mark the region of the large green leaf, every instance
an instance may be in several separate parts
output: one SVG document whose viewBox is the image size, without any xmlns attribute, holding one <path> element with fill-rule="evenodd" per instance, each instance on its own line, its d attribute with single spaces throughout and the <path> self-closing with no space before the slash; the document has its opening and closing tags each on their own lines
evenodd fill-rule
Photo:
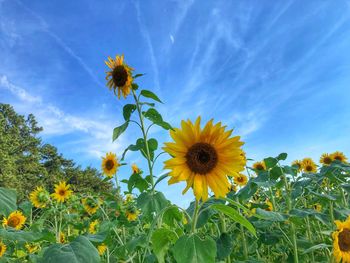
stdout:
<svg viewBox="0 0 350 263">
<path fill-rule="evenodd" d="M 230 234 L 226 233 L 222 233 L 216 242 L 217 246 L 217 257 L 219 260 L 223 260 L 230 255 L 233 247 L 233 239 Z"/>
<path fill-rule="evenodd" d="M 2 187 L 0 187 L 0 215 L 2 215 L 6 216 L 17 209 L 17 205 L 16 204 L 17 200 L 16 191 L 11 189 L 7 189 Z"/>
<path fill-rule="evenodd" d="M 75 263 L 100 263 L 100 258 L 97 249 L 93 245 L 87 238 L 83 236 L 79 236 L 72 242 L 68 244 L 62 245 L 64 244 L 54 244 L 49 247 L 45 252 L 43 256 L 42 262 L 49 263 L 66 263 L 70 262 Z"/>
<path fill-rule="evenodd" d="M 115 141 L 127 128 L 129 123 L 128 121 L 126 122 L 120 126 L 119 126 L 115 128 L 114 127 L 113 134 L 113 141 Z"/>
<path fill-rule="evenodd" d="M 177 235 L 173 230 L 162 228 L 158 229 L 156 229 L 153 233 L 151 238 L 153 251 L 157 258 L 159 263 L 164 263 L 164 258 L 171 244 L 174 244 L 177 239 Z"/>
<path fill-rule="evenodd" d="M 172 129 L 171 125 L 163 120 L 162 116 L 158 113 L 158 111 L 153 108 L 151 108 L 144 112 L 143 113 L 144 116 L 155 124 L 162 127 L 167 130 Z"/>
<path fill-rule="evenodd" d="M 44 235 L 40 233 L 31 232 L 21 231 L 23 230 L 5 229 L 0 229 L 0 237 L 5 240 L 17 241 L 24 242 L 32 242 L 37 241 L 43 239 Z"/>
<path fill-rule="evenodd" d="M 125 120 L 125 121 L 129 121 L 132 113 L 136 110 L 136 105 L 134 104 L 126 104 L 123 108 L 123 116 Z"/>
<path fill-rule="evenodd" d="M 185 235 L 179 238 L 175 244 L 173 248 L 173 252 L 176 262 L 181 263 L 214 263 L 216 255 L 216 244 L 214 240 L 210 237 L 206 237 L 205 239 L 201 239 L 196 233 L 191 235 Z"/>
<path fill-rule="evenodd" d="M 254 235 L 256 236 L 256 232 L 254 227 L 249 221 L 233 208 L 223 204 L 214 204 L 210 206 L 211 208 L 221 212 L 226 215 L 234 221 L 242 225 L 249 231 Z"/>
<path fill-rule="evenodd" d="M 159 192 L 154 193 L 156 194 L 148 193 L 142 193 L 137 199 L 137 205 L 142 211 L 146 216 L 151 216 L 154 212 L 157 214 L 170 203 L 169 202 L 164 196 L 163 193 Z"/>
<path fill-rule="evenodd" d="M 267 211 L 260 208 L 257 208 L 256 211 L 257 214 L 263 217 L 263 219 L 271 221 L 279 221 L 281 222 L 286 220 L 287 218 L 288 217 L 280 213 L 271 211 Z"/>
<path fill-rule="evenodd" d="M 157 95 L 152 92 L 148 90 L 141 90 L 141 93 L 140 94 L 145 97 L 150 98 L 161 103 L 163 102 L 159 99 Z"/>
</svg>

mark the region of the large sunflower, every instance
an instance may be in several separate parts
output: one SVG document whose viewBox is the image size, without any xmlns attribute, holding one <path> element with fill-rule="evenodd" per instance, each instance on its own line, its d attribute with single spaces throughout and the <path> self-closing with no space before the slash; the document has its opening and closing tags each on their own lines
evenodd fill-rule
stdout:
<svg viewBox="0 0 350 263">
<path fill-rule="evenodd" d="M 231 185 L 228 181 L 227 176 L 237 176 L 244 168 L 246 162 L 242 153 L 241 147 L 244 143 L 240 141 L 240 136 L 230 137 L 233 130 L 224 131 L 226 127 L 221 125 L 221 123 L 213 124 L 213 120 L 210 120 L 202 130 L 200 126 L 200 117 L 198 117 L 194 124 L 190 120 L 181 122 L 181 129 L 176 129 L 170 132 L 171 137 L 173 138 L 174 142 L 165 143 L 164 150 L 170 154 L 172 158 L 164 162 L 165 168 L 172 170 L 169 174 L 171 178 L 168 183 L 171 184 L 186 180 L 187 185 L 183 192 L 183 195 L 192 186 L 197 201 L 201 199 L 204 201 L 208 199 L 208 187 L 213 191 L 216 197 L 224 197 L 228 192 Z"/>
<path fill-rule="evenodd" d="M 319 162 L 324 165 L 327 166 L 331 164 L 333 160 L 333 159 L 332 155 L 325 153 L 321 155 L 320 160 Z"/>
<path fill-rule="evenodd" d="M 22 213 L 21 211 L 14 211 L 7 217 L 9 218 L 4 218 L 2 223 L 4 227 L 8 226 L 9 227 L 15 228 L 16 230 L 20 230 L 23 226 L 26 220 L 26 218 Z"/>
<path fill-rule="evenodd" d="M 69 189 L 70 187 L 70 185 L 65 182 L 60 182 L 59 184 L 55 184 L 55 191 L 52 195 L 53 198 L 56 199 L 57 202 L 64 202 L 68 199 L 69 199 L 73 192 L 73 191 Z"/>
<path fill-rule="evenodd" d="M 344 154 L 343 152 L 337 151 L 333 153 L 332 152 L 331 157 L 334 159 L 332 160 L 337 160 L 341 162 L 345 163 L 347 162 L 347 158 Z"/>
<path fill-rule="evenodd" d="M 102 170 L 105 175 L 110 178 L 114 177 L 113 176 L 117 171 L 119 164 L 117 159 L 116 154 L 109 152 L 111 153 L 107 153 L 105 157 L 102 157 Z"/>
<path fill-rule="evenodd" d="M 334 256 L 337 261 L 338 262 L 342 261 L 344 263 L 350 263 L 350 217 L 348 217 L 345 222 L 342 222 L 338 220 L 335 221 L 336 227 L 337 225 L 337 230 L 332 234 L 333 240 L 333 252 Z"/>
<path fill-rule="evenodd" d="M 0 258 L 3 256 L 6 251 L 7 247 L 1 240 L 0 242 Z"/>
<path fill-rule="evenodd" d="M 124 55 L 120 56 L 117 55 L 115 59 L 108 57 L 108 61 L 105 61 L 106 64 L 111 70 L 106 73 L 106 80 L 108 80 L 107 85 L 109 88 L 114 90 L 114 93 L 116 93 L 116 89 L 118 89 L 118 96 L 119 100 L 120 98 L 121 93 L 125 99 L 129 94 L 130 94 L 133 80 L 132 75 L 133 68 L 129 67 L 124 61 Z"/>
<path fill-rule="evenodd" d="M 310 158 L 304 158 L 302 161 L 302 170 L 306 173 L 316 173 L 317 171 L 317 167 L 314 161 Z"/>
<path fill-rule="evenodd" d="M 246 176 L 243 174 L 239 174 L 239 175 L 234 177 L 234 181 L 237 185 L 242 186 L 246 185 L 248 180 L 247 176 Z"/>
<path fill-rule="evenodd" d="M 50 199 L 49 194 L 43 187 L 39 186 L 34 191 L 30 193 L 29 197 L 34 207 L 39 208 L 43 208 L 46 206 Z"/>
</svg>

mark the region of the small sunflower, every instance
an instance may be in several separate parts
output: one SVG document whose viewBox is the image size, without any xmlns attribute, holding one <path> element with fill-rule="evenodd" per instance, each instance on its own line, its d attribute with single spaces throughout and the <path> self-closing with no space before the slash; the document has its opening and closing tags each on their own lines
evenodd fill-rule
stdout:
<svg viewBox="0 0 350 263">
<path fill-rule="evenodd" d="M 137 219 L 140 212 L 134 208 L 128 208 L 125 214 L 127 218 L 127 219 L 129 222 L 134 221 Z"/>
<path fill-rule="evenodd" d="M 333 252 L 334 256 L 337 261 L 338 262 L 342 261 L 344 263 L 350 263 L 350 218 L 349 216 L 345 222 L 342 222 L 336 219 L 335 223 L 338 229 L 332 234 L 333 240 Z"/>
<path fill-rule="evenodd" d="M 337 151 L 333 153 L 332 152 L 331 157 L 334 159 L 332 160 L 337 160 L 343 163 L 346 163 L 347 162 L 347 158 L 344 154 L 343 152 Z"/>
<path fill-rule="evenodd" d="M 253 169 L 257 170 L 258 171 L 262 171 L 266 170 L 266 166 L 264 161 L 260 161 L 262 162 L 255 162 L 253 165 Z"/>
<path fill-rule="evenodd" d="M 106 73 L 107 86 L 108 86 L 111 91 L 112 87 L 116 95 L 116 89 L 118 89 L 118 99 L 120 99 L 120 97 L 121 93 L 125 99 L 129 94 L 130 94 L 132 86 L 133 79 L 132 74 L 133 68 L 129 67 L 124 61 L 124 56 L 119 56 L 117 55 L 115 59 L 108 57 L 108 61 L 105 61 L 106 65 L 112 70 Z"/>
<path fill-rule="evenodd" d="M 318 211 L 316 212 L 321 212 L 322 211 L 322 207 L 321 204 L 317 203 L 312 206 L 314 210 Z"/>
<path fill-rule="evenodd" d="M 13 211 L 8 217 L 3 219 L 3 223 L 2 223 L 4 227 L 8 226 L 9 227 L 15 228 L 16 230 L 20 230 L 23 226 L 26 220 L 26 217 L 23 215 L 21 211 Z"/>
<path fill-rule="evenodd" d="M 26 242 L 25 247 L 30 255 L 31 254 L 32 254 L 36 252 L 40 249 L 40 246 L 37 244 L 33 244 L 27 243 Z"/>
<path fill-rule="evenodd" d="M 133 174 L 138 173 L 140 173 L 140 170 L 136 164 L 132 164 L 131 168 L 132 167 Z"/>
<path fill-rule="evenodd" d="M 130 203 L 134 200 L 134 199 L 132 194 L 126 194 L 124 203 L 127 203 L 125 204 Z"/>
<path fill-rule="evenodd" d="M 39 208 L 44 208 L 50 200 L 50 198 L 49 194 L 43 187 L 39 186 L 32 192 L 31 192 L 29 197 L 34 207 Z"/>
<path fill-rule="evenodd" d="M 64 233 L 62 232 L 60 232 L 59 235 L 59 243 L 63 243 L 62 244 L 66 243 L 66 237 Z"/>
<path fill-rule="evenodd" d="M 1 240 L 0 242 L 0 258 L 3 256 L 6 251 L 7 247 Z"/>
<path fill-rule="evenodd" d="M 89 225 L 89 233 L 92 234 L 96 234 L 97 232 L 97 227 L 99 223 L 98 220 L 96 220 L 92 221 Z"/>
<path fill-rule="evenodd" d="M 332 155 L 325 153 L 321 155 L 320 159 L 320 163 L 326 166 L 330 165 L 332 163 L 333 159 Z"/>
<path fill-rule="evenodd" d="M 213 124 L 213 120 L 210 120 L 202 130 L 200 126 L 200 117 L 198 117 L 194 124 L 190 120 L 181 122 L 181 129 L 176 129 L 169 132 L 174 142 L 165 143 L 164 150 L 170 154 L 172 158 L 164 162 L 165 168 L 171 170 L 169 174 L 171 178 L 168 183 L 171 184 L 186 180 L 187 185 L 183 192 L 183 195 L 191 186 L 197 200 L 204 201 L 208 199 L 208 187 L 213 191 L 216 197 L 225 197 L 231 186 L 228 180 L 227 176 L 238 176 L 239 172 L 243 171 L 246 162 L 242 154 L 241 146 L 245 143 L 240 141 L 240 136 L 230 137 L 233 130 L 224 131 L 226 127 L 221 125 L 221 123 Z"/>
<path fill-rule="evenodd" d="M 298 172 L 301 172 L 302 168 L 302 161 L 300 160 L 296 160 L 292 162 L 292 166 L 296 167 Z"/>
<path fill-rule="evenodd" d="M 83 198 L 82 201 L 82 203 L 86 212 L 90 215 L 91 215 L 95 214 L 98 209 L 100 201 L 97 201 L 97 203 L 91 198 Z"/>
<path fill-rule="evenodd" d="M 102 158 L 102 168 L 103 172 L 107 177 L 112 178 L 113 176 L 117 171 L 119 164 L 117 159 L 116 154 L 112 153 L 107 153 L 105 157 Z"/>
<path fill-rule="evenodd" d="M 302 161 L 302 170 L 306 173 L 316 173 L 317 171 L 317 167 L 314 161 L 310 158 L 304 158 Z"/>
<path fill-rule="evenodd" d="M 58 202 L 64 202 L 68 199 L 69 199 L 73 192 L 73 191 L 69 189 L 70 187 L 70 185 L 65 182 L 60 182 L 59 184 L 55 184 L 55 192 L 52 194 L 50 195 Z"/>
<path fill-rule="evenodd" d="M 273 204 L 269 201 L 268 200 L 264 203 L 268 206 L 264 209 L 267 211 L 273 211 Z"/>
<path fill-rule="evenodd" d="M 107 249 L 107 247 L 103 242 L 102 244 L 97 247 L 97 248 L 99 255 L 103 255 Z"/>
<path fill-rule="evenodd" d="M 246 176 L 243 174 L 239 174 L 239 175 L 234 177 L 234 181 L 237 185 L 242 186 L 246 185 L 248 180 L 247 176 Z"/>
</svg>

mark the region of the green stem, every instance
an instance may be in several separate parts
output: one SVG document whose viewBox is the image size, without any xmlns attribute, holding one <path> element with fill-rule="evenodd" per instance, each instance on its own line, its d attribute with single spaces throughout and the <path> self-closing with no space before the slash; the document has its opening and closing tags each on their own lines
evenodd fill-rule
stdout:
<svg viewBox="0 0 350 263">
<path fill-rule="evenodd" d="M 134 99 L 135 99 L 136 106 L 139 116 L 141 129 L 143 136 L 145 144 L 147 159 L 149 170 L 152 188 L 152 193 L 154 193 L 154 180 L 153 176 L 151 160 L 149 148 L 147 138 L 147 134 L 145 130 L 144 119 L 143 115 L 142 114 L 141 109 L 138 98 L 137 97 L 134 90 L 132 89 Z"/>
<path fill-rule="evenodd" d="M 195 233 L 196 229 L 197 221 L 198 218 L 199 204 L 198 200 L 196 198 L 195 203 L 195 207 L 192 219 L 192 233 Z"/>
<path fill-rule="evenodd" d="M 247 242 L 246 238 L 245 231 L 242 224 L 240 224 L 240 231 L 242 236 L 243 246 L 243 251 L 244 259 L 247 260 L 248 258 L 248 249 Z M 239 200 L 237 196 L 236 198 L 236 202 L 239 203 Z M 241 213 L 240 207 L 239 209 L 238 207 L 238 212 Z"/>
</svg>

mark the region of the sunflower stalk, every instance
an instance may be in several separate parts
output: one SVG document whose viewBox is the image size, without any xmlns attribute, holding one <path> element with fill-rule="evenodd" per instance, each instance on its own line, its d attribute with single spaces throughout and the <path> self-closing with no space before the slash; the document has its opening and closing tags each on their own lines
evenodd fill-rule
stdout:
<svg viewBox="0 0 350 263">
<path fill-rule="evenodd" d="M 195 202 L 195 206 L 193 215 L 192 220 L 192 228 L 191 228 L 193 235 L 196 231 L 196 227 L 198 218 L 199 206 L 199 202 L 196 198 Z"/>
</svg>

